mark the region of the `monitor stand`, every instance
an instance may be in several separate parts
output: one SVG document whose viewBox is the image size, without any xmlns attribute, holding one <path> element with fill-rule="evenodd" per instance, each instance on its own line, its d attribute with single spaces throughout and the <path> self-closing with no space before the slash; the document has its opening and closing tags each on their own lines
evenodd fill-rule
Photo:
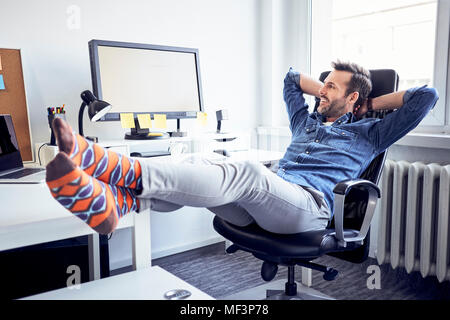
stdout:
<svg viewBox="0 0 450 320">
<path fill-rule="evenodd" d="M 139 123 L 136 118 L 135 120 L 135 128 L 131 128 L 130 132 L 125 134 L 125 139 L 128 140 L 148 140 L 163 139 L 167 139 L 170 137 L 168 133 L 162 132 L 152 132 L 147 128 L 140 128 Z"/>
<path fill-rule="evenodd" d="M 180 127 L 180 121 L 181 121 L 178 117 L 177 122 L 177 131 L 175 131 L 169 132 L 170 136 L 173 137 L 183 137 L 187 136 L 187 132 L 181 131 Z"/>
</svg>

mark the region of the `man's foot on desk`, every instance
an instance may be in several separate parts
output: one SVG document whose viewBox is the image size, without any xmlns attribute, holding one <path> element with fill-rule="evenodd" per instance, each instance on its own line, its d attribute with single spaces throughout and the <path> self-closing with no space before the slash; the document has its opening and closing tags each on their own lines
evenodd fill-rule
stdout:
<svg viewBox="0 0 450 320">
<path fill-rule="evenodd" d="M 75 133 L 67 122 L 60 118 L 55 118 L 52 125 L 54 130 L 59 150 L 65 153 L 70 157 L 72 161 L 89 175 L 102 181 L 108 184 L 135 189 L 142 189 L 141 172 L 141 167 L 139 161 L 135 159 L 129 158 L 123 155 L 110 150 L 107 150 L 100 146 L 86 139 L 80 135 Z"/>
<path fill-rule="evenodd" d="M 139 208 L 139 201 L 129 188 L 118 187 L 109 185 L 90 176 L 73 163 L 65 153 L 61 152 L 46 166 L 47 172 L 46 181 L 53 197 L 62 205 L 100 234 L 108 234 L 114 231 L 117 225 L 119 218 L 131 211 L 137 211 Z"/>
</svg>

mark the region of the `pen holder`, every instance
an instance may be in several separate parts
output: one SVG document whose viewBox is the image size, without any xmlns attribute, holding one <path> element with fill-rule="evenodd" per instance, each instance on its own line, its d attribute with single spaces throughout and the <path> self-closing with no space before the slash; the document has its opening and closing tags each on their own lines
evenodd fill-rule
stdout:
<svg viewBox="0 0 450 320">
<path fill-rule="evenodd" d="M 49 144 L 53 146 L 56 146 L 56 141 L 52 125 L 53 120 L 56 118 L 61 118 L 64 120 L 66 120 L 65 113 L 61 113 L 59 114 L 54 114 L 48 115 L 48 121 L 51 133 L 50 143 Z"/>
</svg>

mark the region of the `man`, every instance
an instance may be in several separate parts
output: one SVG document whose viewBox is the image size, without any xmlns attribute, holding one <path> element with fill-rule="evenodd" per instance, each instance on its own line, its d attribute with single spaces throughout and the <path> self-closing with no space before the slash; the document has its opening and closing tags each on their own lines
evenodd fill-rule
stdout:
<svg viewBox="0 0 450 320">
<path fill-rule="evenodd" d="M 424 87 L 415 88 L 378 97 L 371 100 L 367 99 L 371 89 L 369 72 L 354 63 L 332 63 L 333 69 L 323 84 L 290 69 L 285 79 L 284 93 L 292 134 L 292 141 L 279 165 L 277 175 L 260 164 L 247 161 L 204 164 L 200 165 L 189 163 L 159 163 L 142 159 L 129 158 L 104 149 L 75 134 L 67 123 L 57 117 L 53 124 L 60 152 L 47 167 L 47 183 L 54 198 L 99 233 L 106 234 L 113 231 L 120 217 L 131 211 L 139 211 L 148 208 L 157 211 L 173 211 L 185 205 L 206 208 L 233 224 L 244 226 L 255 222 L 269 232 L 288 234 L 325 228 L 333 215 L 333 188 L 339 181 L 358 177 L 366 168 L 373 158 L 418 125 L 435 104 L 438 98 L 436 89 Z M 360 119 L 366 112 L 372 110 L 399 109 L 382 119 Z M 309 113 L 303 94 L 313 95 L 321 99 L 317 112 Z"/>
</svg>

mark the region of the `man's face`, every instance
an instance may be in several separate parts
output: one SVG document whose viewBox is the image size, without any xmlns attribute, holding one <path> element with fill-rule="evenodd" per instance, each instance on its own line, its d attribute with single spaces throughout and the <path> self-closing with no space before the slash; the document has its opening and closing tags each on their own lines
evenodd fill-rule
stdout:
<svg viewBox="0 0 450 320">
<path fill-rule="evenodd" d="M 353 109 L 353 102 L 350 101 L 351 93 L 346 97 L 347 86 L 351 79 L 352 73 L 345 71 L 339 71 L 333 70 L 326 78 L 322 87 L 319 91 L 320 99 L 320 103 L 317 110 L 320 113 L 329 118 L 337 118 Z"/>
</svg>

